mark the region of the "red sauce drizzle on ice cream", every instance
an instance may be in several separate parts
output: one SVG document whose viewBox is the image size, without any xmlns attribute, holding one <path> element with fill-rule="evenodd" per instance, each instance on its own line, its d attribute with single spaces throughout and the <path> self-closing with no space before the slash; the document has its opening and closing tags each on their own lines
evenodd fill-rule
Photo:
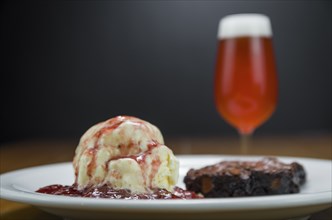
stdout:
<svg viewBox="0 0 332 220">
<path fill-rule="evenodd" d="M 92 160 L 91 161 L 88 165 L 87 170 L 87 174 L 90 178 L 92 175 L 93 170 L 96 165 L 96 153 L 99 147 L 98 141 L 100 138 L 100 137 L 106 133 L 110 132 L 115 129 L 119 127 L 124 121 L 125 117 L 119 116 L 120 117 L 116 117 L 109 120 L 106 122 L 110 125 L 109 126 L 102 128 L 93 135 L 93 137 L 95 140 L 94 146 L 93 148 L 89 150 L 89 152 L 92 156 Z M 127 117 L 125 118 L 129 118 L 131 117 Z"/>
<path fill-rule="evenodd" d="M 96 125 L 92 127 L 83 135 L 75 153 L 74 164 L 76 181 L 72 186 L 56 185 L 45 186 L 36 192 L 57 195 L 65 195 L 77 197 L 109 198 L 116 199 L 183 199 L 202 198 L 193 192 L 187 191 L 178 187 L 174 187 L 167 188 L 168 190 L 156 187 L 152 181 L 155 177 L 160 167 L 165 165 L 161 160 L 165 157 L 160 154 L 165 152 L 165 148 L 169 153 L 169 149 L 163 143 L 163 139 L 158 128 L 149 123 L 137 118 L 128 116 L 118 116 Z M 94 176 L 97 169 L 101 168 L 110 173 L 115 179 L 121 179 L 121 174 L 117 169 L 109 170 L 109 163 L 114 160 L 124 159 L 126 158 L 134 160 L 140 166 L 147 191 L 138 193 L 130 192 L 131 186 L 125 187 L 119 189 L 106 181 L 106 184 L 102 176 Z M 85 163 L 86 159 L 82 161 L 83 169 L 87 176 L 94 180 L 90 183 L 78 180 L 80 166 L 79 162 L 83 155 L 90 161 Z M 100 160 L 100 152 L 105 158 Z M 176 164 L 177 161 L 172 159 Z M 149 169 L 149 173 L 145 171 Z M 174 177 L 178 175 L 175 173 Z"/>
</svg>

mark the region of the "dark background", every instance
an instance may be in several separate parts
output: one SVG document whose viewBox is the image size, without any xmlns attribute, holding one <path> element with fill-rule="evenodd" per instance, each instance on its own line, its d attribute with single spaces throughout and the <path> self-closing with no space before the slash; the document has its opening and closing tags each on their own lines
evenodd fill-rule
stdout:
<svg viewBox="0 0 332 220">
<path fill-rule="evenodd" d="M 225 15 L 236 13 L 263 13 L 271 17 L 274 34 L 274 43 L 278 69 L 279 87 L 279 102 L 277 110 L 270 120 L 257 130 L 256 135 L 331 132 L 331 1 L 102 1 L 98 2 L 82 1 L 65 1 L 15 2 L 9 1 L 1 4 L 1 130 L 0 143 L 30 138 L 78 138 L 89 127 L 98 122 L 120 114 L 133 115 L 149 121 L 157 125 L 166 136 L 229 135 L 236 135 L 236 131 L 220 118 L 214 107 L 213 98 L 213 81 L 216 53 L 218 21 Z"/>
</svg>

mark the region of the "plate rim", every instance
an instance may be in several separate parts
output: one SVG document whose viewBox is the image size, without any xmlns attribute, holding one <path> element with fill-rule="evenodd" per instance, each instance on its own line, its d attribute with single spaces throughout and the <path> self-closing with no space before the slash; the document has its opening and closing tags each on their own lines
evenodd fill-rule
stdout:
<svg viewBox="0 0 332 220">
<path fill-rule="evenodd" d="M 42 207 L 53 208 L 60 208 L 94 210 L 113 210 L 126 211 L 130 210 L 151 211 L 168 211 L 166 210 L 186 212 L 187 211 L 193 212 L 212 211 L 221 211 L 249 210 L 256 210 L 264 208 L 288 208 L 315 205 L 328 205 L 332 203 L 332 190 L 313 193 L 277 195 L 256 197 L 222 198 L 211 198 L 188 200 L 117 200 L 73 197 L 49 195 L 32 192 L 26 192 L 16 189 L 5 181 L 11 176 L 37 169 L 46 169 L 50 167 L 65 166 L 71 166 L 71 162 L 56 163 L 34 166 L 7 172 L 0 175 L 1 186 L 0 191 L 0 198 Z M 192 155 L 176 155 L 181 164 L 181 159 L 210 158 L 218 159 L 227 158 L 241 158 L 252 159 L 266 157 L 263 155 L 243 155 L 203 154 L 196 154 Z M 306 160 L 332 163 L 332 160 L 301 157 L 290 157 L 278 156 L 278 159 Z M 289 199 L 290 196 L 296 196 L 297 200 L 293 201 L 281 202 Z M 260 202 L 260 206 L 256 205 Z"/>
</svg>

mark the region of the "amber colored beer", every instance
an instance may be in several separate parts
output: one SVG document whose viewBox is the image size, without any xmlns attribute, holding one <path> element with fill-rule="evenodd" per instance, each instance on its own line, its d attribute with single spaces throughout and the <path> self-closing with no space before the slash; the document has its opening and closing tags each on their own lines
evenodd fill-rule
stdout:
<svg viewBox="0 0 332 220">
<path fill-rule="evenodd" d="M 262 36 L 224 38 L 219 41 L 215 78 L 214 83 L 215 102 L 217 109 L 221 115 L 226 121 L 239 130 L 240 134 L 251 134 L 256 128 L 267 120 L 271 116 L 275 109 L 277 102 L 277 82 L 276 69 L 271 37 Z"/>
</svg>

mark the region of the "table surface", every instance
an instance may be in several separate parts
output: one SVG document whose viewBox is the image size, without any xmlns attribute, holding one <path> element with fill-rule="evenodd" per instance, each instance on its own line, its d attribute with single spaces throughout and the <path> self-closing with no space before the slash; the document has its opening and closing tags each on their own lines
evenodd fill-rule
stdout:
<svg viewBox="0 0 332 220">
<path fill-rule="evenodd" d="M 2 173 L 26 167 L 68 161 L 72 160 L 77 143 L 76 141 L 68 140 L 28 140 L 24 141 L 2 144 L 0 147 L 0 173 Z M 252 137 L 247 155 L 272 155 L 281 156 L 304 157 L 327 159 L 332 160 L 332 141 L 331 134 L 304 134 L 300 135 L 266 136 Z M 240 144 L 238 138 L 234 137 L 182 137 L 180 138 L 167 138 L 166 143 L 177 155 L 184 154 L 215 154 L 240 155 Z M 0 202 L 0 219 L 60 219 L 62 218 L 45 213 L 34 207 L 1 199 Z M 332 215 L 332 208 L 320 212 L 312 215 L 310 220 L 330 220 Z"/>
</svg>

